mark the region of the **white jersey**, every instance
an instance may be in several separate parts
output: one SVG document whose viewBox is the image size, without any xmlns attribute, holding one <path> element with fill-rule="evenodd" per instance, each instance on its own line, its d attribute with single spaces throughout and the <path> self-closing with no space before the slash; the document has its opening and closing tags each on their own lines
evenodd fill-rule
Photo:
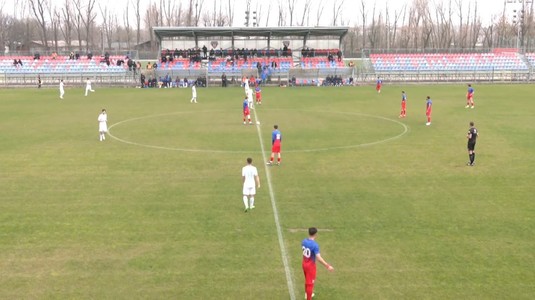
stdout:
<svg viewBox="0 0 535 300">
<path fill-rule="evenodd" d="M 91 82 L 92 81 L 88 80 L 86 82 L 86 89 L 91 89 Z"/>
<path fill-rule="evenodd" d="M 64 83 L 62 82 L 60 82 L 59 87 L 60 91 L 63 91 L 64 89 Z"/>
<path fill-rule="evenodd" d="M 253 93 L 252 89 L 247 89 L 246 92 L 247 97 L 248 101 L 249 102 L 253 102 Z"/>
<path fill-rule="evenodd" d="M 258 176 L 258 172 L 256 167 L 251 165 L 248 165 L 242 168 L 242 174 L 245 178 L 244 183 L 243 182 L 244 189 L 247 188 L 254 188 L 256 183 L 255 181 L 255 177 Z"/>
<path fill-rule="evenodd" d="M 244 87 L 246 92 L 250 89 L 249 86 L 249 81 L 246 79 L 244 83 Z"/>
<path fill-rule="evenodd" d="M 197 95 L 196 90 L 196 86 L 194 85 L 192 85 L 192 97 L 194 97 L 194 99 Z"/>
<path fill-rule="evenodd" d="M 99 123 L 99 132 L 107 132 L 107 115 L 105 112 L 101 112 L 103 113 L 99 114 L 98 119 L 97 119 Z"/>
</svg>

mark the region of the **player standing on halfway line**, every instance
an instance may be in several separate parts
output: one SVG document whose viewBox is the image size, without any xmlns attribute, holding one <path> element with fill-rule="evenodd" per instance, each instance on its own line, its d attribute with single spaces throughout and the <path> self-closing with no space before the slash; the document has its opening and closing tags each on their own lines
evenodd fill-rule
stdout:
<svg viewBox="0 0 535 300">
<path fill-rule="evenodd" d="M 382 81 L 379 77 L 377 77 L 376 88 L 377 93 L 381 93 Z"/>
<path fill-rule="evenodd" d="M 402 91 L 401 108 L 401 110 L 399 118 L 405 118 L 406 116 L 406 103 L 407 97 L 405 91 Z"/>
<path fill-rule="evenodd" d="M 277 165 L 280 165 L 281 161 L 281 142 L 282 138 L 281 133 L 278 129 L 278 125 L 274 125 L 274 129 L 272 133 L 272 152 L 270 157 L 270 161 L 266 164 L 269 165 L 273 165 L 275 154 L 278 154 Z"/>
<path fill-rule="evenodd" d="M 88 92 L 95 92 L 92 88 L 90 78 L 89 80 L 89 76 L 86 80 L 86 83 L 85 96 L 88 96 Z"/>
<path fill-rule="evenodd" d="M 64 93 L 65 95 L 64 84 L 63 79 L 61 79 L 59 85 L 60 99 L 63 99 Z"/>
<path fill-rule="evenodd" d="M 246 96 L 248 100 L 249 104 L 249 108 L 251 109 L 254 109 L 253 91 L 251 88 L 250 89 L 249 87 L 246 91 Z"/>
<path fill-rule="evenodd" d="M 305 278 L 305 292 L 307 300 L 311 300 L 314 295 L 313 290 L 316 277 L 316 259 L 330 271 L 334 271 L 334 268 L 324 260 L 320 254 L 320 250 L 319 245 L 315 240 L 317 236 L 317 228 L 312 227 L 308 229 L 308 238 L 304 239 L 301 244 L 302 246 L 302 251 L 303 255 L 302 266 Z"/>
<path fill-rule="evenodd" d="M 467 136 L 468 141 L 467 146 L 469 157 L 469 162 L 466 164 L 469 166 L 474 166 L 475 164 L 475 147 L 478 136 L 479 136 L 477 128 L 474 127 L 474 122 L 469 123 L 470 127 Z"/>
<path fill-rule="evenodd" d="M 246 96 L 243 102 L 243 124 L 246 125 L 246 120 L 248 120 L 249 124 L 253 124 L 252 123 L 250 115 L 249 102 Z"/>
<path fill-rule="evenodd" d="M 467 99 L 467 103 L 465 107 L 465 108 L 469 108 L 469 106 L 472 110 L 474 107 L 474 103 L 473 98 L 474 90 L 470 83 L 469 85 L 468 83 L 468 88 L 466 97 Z"/>
<path fill-rule="evenodd" d="M 98 117 L 99 127 L 100 141 L 106 140 L 105 135 L 108 131 L 107 126 L 107 114 L 105 109 L 102 109 L 102 110 Z"/>
<path fill-rule="evenodd" d="M 254 197 L 256 193 L 256 189 L 257 188 L 260 188 L 260 180 L 258 174 L 257 168 L 252 165 L 252 158 L 247 158 L 247 165 L 242 168 L 243 193 L 243 202 L 245 206 L 244 212 L 248 212 L 249 208 L 251 210 L 255 208 L 254 203 Z M 255 182 L 257 187 L 255 189 Z"/>
<path fill-rule="evenodd" d="M 431 121 L 432 107 L 432 101 L 430 97 L 431 96 L 427 96 L 426 101 L 426 111 L 427 121 L 426 125 L 428 126 L 431 125 Z"/>
</svg>

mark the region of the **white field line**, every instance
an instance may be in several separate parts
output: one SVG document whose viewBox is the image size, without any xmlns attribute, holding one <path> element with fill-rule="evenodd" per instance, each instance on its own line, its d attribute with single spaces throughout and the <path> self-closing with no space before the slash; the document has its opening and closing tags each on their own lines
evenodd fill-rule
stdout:
<svg viewBox="0 0 535 300">
<path fill-rule="evenodd" d="M 283 235 L 279 218 L 278 209 L 277 210 L 276 200 L 271 179 L 270 169 L 266 165 L 265 157 L 266 159 L 267 157 L 262 137 L 261 127 L 258 123 L 256 126 L 261 148 L 262 155 L 263 159 L 261 160 L 264 165 L 268 186 L 274 217 L 281 254 L 286 276 L 287 284 L 291 300 L 296 300 L 296 298 L 294 286 L 292 273 L 289 264 L 289 258 L 284 241 Z M 254 114 L 256 123 L 260 121 L 257 116 L 256 110 L 253 109 Z"/>
</svg>

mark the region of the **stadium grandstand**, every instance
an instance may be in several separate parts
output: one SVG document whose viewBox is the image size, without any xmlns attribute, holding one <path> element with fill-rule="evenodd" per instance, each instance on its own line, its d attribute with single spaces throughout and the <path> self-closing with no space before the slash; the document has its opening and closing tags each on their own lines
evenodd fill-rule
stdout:
<svg viewBox="0 0 535 300">
<path fill-rule="evenodd" d="M 208 85 L 220 84 L 223 73 L 233 82 L 239 82 L 238 78 L 254 76 L 265 83 L 282 85 L 289 84 L 306 85 L 323 83 L 328 76 L 336 76 L 348 83 L 353 74 L 354 68 L 347 67 L 343 60 L 343 51 L 340 47 L 349 27 L 314 27 L 234 28 L 158 27 L 153 29 L 160 46 L 158 66 L 149 76 L 160 78 L 176 78 L 173 84 L 183 84 L 185 78 L 189 80 L 201 79 Z"/>
</svg>

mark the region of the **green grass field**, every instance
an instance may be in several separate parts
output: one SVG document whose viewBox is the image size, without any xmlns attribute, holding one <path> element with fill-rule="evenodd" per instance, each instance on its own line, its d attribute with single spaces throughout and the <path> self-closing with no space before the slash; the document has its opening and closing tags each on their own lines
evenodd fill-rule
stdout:
<svg viewBox="0 0 535 300">
<path fill-rule="evenodd" d="M 100 89 L 84 98 L 82 89 L 67 89 L 65 99 L 59 101 L 58 90 L 16 89 L 0 91 L 0 299 L 287 299 L 304 297 L 300 241 L 306 237 L 305 229 L 316 225 L 320 230 L 318 237 L 323 257 L 336 268 L 332 274 L 319 265 L 315 299 L 532 299 L 535 294 L 535 155 L 534 85 L 476 85 L 476 109 L 464 109 L 466 85 L 386 86 L 379 96 L 372 86 L 349 88 L 263 88 L 264 104 L 256 109 L 262 141 L 269 152 L 272 126 L 278 123 L 283 135 L 283 165 L 266 169 L 257 126 L 243 126 L 241 118 L 242 89 L 198 89 L 198 104 L 190 104 L 190 89 Z M 241 196 L 241 169 L 250 155 L 260 172 L 262 187 L 258 191 L 255 210 L 244 214 Z M 475 167 L 467 167 L 466 135 L 469 121 L 474 121 L 480 132 Z M 270 175 L 293 290 L 289 290 L 266 174 Z M 99 143 L 97 118 L 100 108 L 107 108 L 111 136 Z M 398 119 L 401 89 L 408 93 L 408 118 Z M 434 99 L 432 126 L 425 126 L 425 95 Z"/>
</svg>

